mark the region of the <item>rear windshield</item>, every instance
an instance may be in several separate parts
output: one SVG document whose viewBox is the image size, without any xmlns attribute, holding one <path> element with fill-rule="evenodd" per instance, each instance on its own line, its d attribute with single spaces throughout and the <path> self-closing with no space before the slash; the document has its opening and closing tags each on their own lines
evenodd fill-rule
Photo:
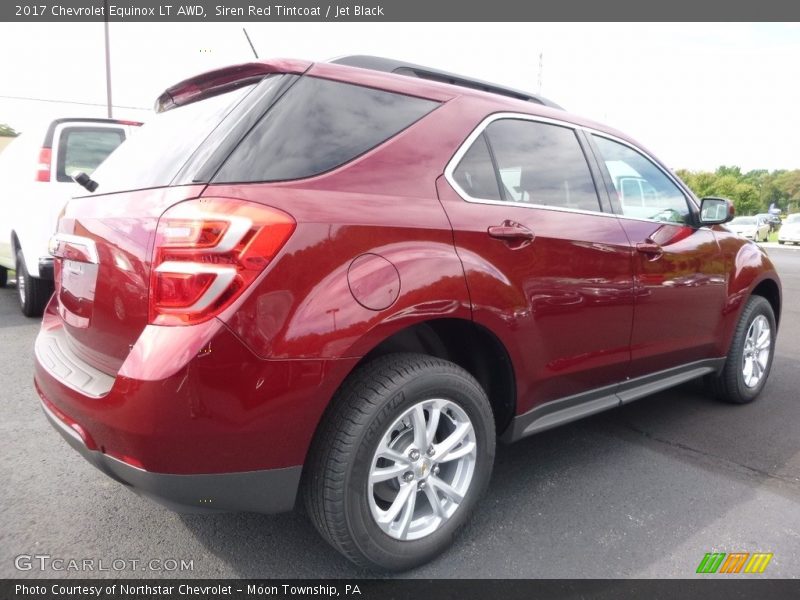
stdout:
<svg viewBox="0 0 800 600">
<path fill-rule="evenodd" d="M 300 78 L 264 116 L 243 140 L 223 165 L 213 181 L 225 183 L 290 180 L 313 176 L 335 168 L 370 150 L 406 128 L 438 106 L 438 102 L 350 84 L 306 76 Z"/>
<path fill-rule="evenodd" d="M 208 136 L 255 86 L 250 85 L 154 115 L 97 168 L 92 177 L 98 184 L 98 194 L 120 191 L 159 187 L 169 185 L 180 169 Z"/>
</svg>

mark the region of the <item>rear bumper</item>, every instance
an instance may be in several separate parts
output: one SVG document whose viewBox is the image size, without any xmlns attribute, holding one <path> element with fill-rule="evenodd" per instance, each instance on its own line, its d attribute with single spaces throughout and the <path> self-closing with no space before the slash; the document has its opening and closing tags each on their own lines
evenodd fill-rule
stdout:
<svg viewBox="0 0 800 600">
<path fill-rule="evenodd" d="M 46 401 L 42 400 L 42 409 L 50 422 L 72 448 L 98 469 L 113 479 L 131 488 L 136 492 L 178 512 L 186 513 L 232 511 L 246 511 L 266 513 L 277 513 L 291 510 L 294 505 L 302 470 L 300 466 L 278 469 L 231 473 L 182 475 L 154 473 L 133 466 L 87 446 L 79 433 L 56 415 Z"/>
<path fill-rule="evenodd" d="M 293 508 L 303 463 L 320 419 L 337 386 L 358 360 L 264 360 L 254 356 L 222 322 L 208 322 L 198 327 L 163 327 L 144 330 L 116 375 L 99 372 L 75 353 L 51 302 L 45 313 L 36 346 L 35 385 L 49 420 L 78 452 L 101 471 L 141 493 L 176 509 L 275 512 Z"/>
</svg>

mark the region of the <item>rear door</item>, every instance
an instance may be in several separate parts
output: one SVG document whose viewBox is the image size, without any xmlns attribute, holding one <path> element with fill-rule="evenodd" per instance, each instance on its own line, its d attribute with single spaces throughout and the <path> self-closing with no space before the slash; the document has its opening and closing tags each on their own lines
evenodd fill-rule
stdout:
<svg viewBox="0 0 800 600">
<path fill-rule="evenodd" d="M 635 377 L 712 357 L 719 338 L 726 298 L 726 261 L 711 228 L 695 226 L 696 215 L 691 200 L 667 171 L 642 151 L 625 142 L 600 134 L 590 136 L 623 227 L 635 249 L 634 256 L 635 307 L 631 347 L 632 360 L 629 377 Z M 638 181 L 641 195 L 637 198 L 631 180 Z"/>
<path fill-rule="evenodd" d="M 526 412 L 538 404 L 621 382 L 627 370 L 633 310 L 631 248 L 617 217 L 602 210 L 595 184 L 596 175 L 586 158 L 582 141 L 570 124 L 542 121 L 524 115 L 497 115 L 487 120 L 474 132 L 454 158 L 438 186 L 440 198 L 453 226 L 456 247 L 465 269 L 475 320 L 499 334 L 512 355 L 517 378 L 518 412 Z"/>
</svg>

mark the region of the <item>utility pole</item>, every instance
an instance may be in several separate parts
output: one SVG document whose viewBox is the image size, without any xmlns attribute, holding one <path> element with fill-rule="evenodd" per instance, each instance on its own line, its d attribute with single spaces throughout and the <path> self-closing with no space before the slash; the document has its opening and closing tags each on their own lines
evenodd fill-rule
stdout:
<svg viewBox="0 0 800 600">
<path fill-rule="evenodd" d="M 107 102 L 107 114 L 108 118 L 112 118 L 112 95 L 111 78 L 110 55 L 109 32 L 108 5 L 108 0 L 104 0 L 104 16 L 105 56 L 106 78 Z"/>
</svg>

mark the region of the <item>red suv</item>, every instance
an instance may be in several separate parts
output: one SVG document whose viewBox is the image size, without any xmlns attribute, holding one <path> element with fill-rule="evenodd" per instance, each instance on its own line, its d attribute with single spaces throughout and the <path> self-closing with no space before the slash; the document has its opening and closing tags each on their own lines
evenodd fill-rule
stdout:
<svg viewBox="0 0 800 600">
<path fill-rule="evenodd" d="M 781 301 L 780 280 L 765 252 L 722 226 L 733 214 L 728 200 L 696 198 L 672 172 L 629 137 L 521 92 L 413 65 L 366 57 L 349 57 L 337 64 L 282 60 L 255 62 L 209 72 L 172 86 L 157 99 L 157 115 L 98 168 L 86 186 L 97 191 L 69 202 L 51 244 L 57 283 L 36 342 L 36 384 L 45 413 L 70 444 L 100 470 L 136 491 L 181 510 L 278 512 L 292 509 L 299 495 L 322 536 L 354 562 L 373 568 L 401 570 L 427 561 L 448 546 L 488 485 L 497 439 L 509 442 L 703 376 L 723 401 L 749 403 L 764 389 L 773 358 Z"/>
</svg>

